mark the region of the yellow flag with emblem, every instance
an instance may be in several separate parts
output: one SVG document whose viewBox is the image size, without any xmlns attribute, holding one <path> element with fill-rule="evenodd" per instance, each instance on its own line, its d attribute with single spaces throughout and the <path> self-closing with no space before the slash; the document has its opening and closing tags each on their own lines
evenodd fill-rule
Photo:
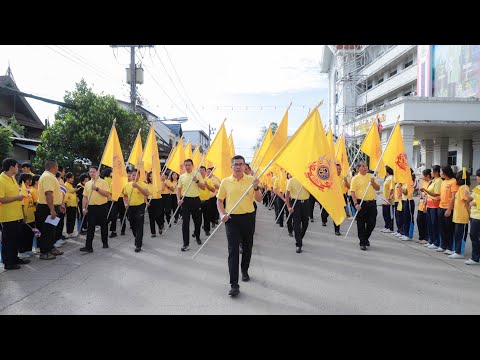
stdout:
<svg viewBox="0 0 480 360">
<path fill-rule="evenodd" d="M 373 122 L 367 135 L 361 146 L 360 150 L 370 157 L 369 169 L 372 170 L 378 169 L 377 170 L 378 175 L 382 178 L 386 177 L 385 162 L 385 156 L 378 166 L 379 161 L 382 154 L 382 148 L 379 136 L 377 118 Z"/>
<path fill-rule="evenodd" d="M 308 116 L 308 117 L 291 137 L 285 146 L 278 152 L 273 161 L 278 164 L 294 177 L 298 181 L 321 203 L 337 225 L 341 224 L 346 217 L 345 208 L 345 202 L 340 185 L 341 181 L 340 177 L 337 175 L 334 156 L 329 148 L 326 137 L 318 110 L 317 106 Z"/>
<path fill-rule="evenodd" d="M 397 122 L 391 136 L 390 140 L 385 149 L 383 159 L 386 165 L 392 168 L 394 172 L 393 179 L 396 183 L 408 184 L 409 185 L 413 184 L 411 172 L 409 165 L 408 160 L 400 130 L 400 126 Z"/>
</svg>

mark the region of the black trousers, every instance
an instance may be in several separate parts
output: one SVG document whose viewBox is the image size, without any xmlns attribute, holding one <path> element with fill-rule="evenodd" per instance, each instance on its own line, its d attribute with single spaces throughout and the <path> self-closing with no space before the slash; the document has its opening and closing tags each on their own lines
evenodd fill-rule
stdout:
<svg viewBox="0 0 480 360">
<path fill-rule="evenodd" d="M 239 288 L 238 282 L 239 274 L 239 244 L 242 243 L 242 251 L 241 268 L 242 272 L 248 271 L 250 263 L 253 243 L 254 225 L 254 213 L 248 213 L 246 214 L 230 215 L 230 219 L 225 223 L 226 229 L 226 233 L 228 244 L 228 263 L 230 279 L 230 286 Z"/>
<path fill-rule="evenodd" d="M 313 214 L 316 200 L 314 196 L 310 194 L 309 201 L 309 211 L 308 215 L 310 219 L 313 219 Z"/>
<path fill-rule="evenodd" d="M 171 194 L 170 196 L 170 200 L 171 210 L 172 214 L 174 213 L 178 206 L 178 203 L 176 194 Z M 181 213 L 181 209 L 179 209 L 175 215 L 175 220 L 179 221 L 178 220 L 178 219 Z M 168 213 L 168 221 L 170 221 L 170 213 Z M 167 213 L 165 213 L 166 215 L 167 217 Z"/>
<path fill-rule="evenodd" d="M 182 225 L 183 245 L 188 247 L 190 239 L 190 215 L 192 216 L 194 224 L 195 229 L 194 230 L 195 237 L 199 240 L 201 225 L 201 203 L 199 197 L 185 197 L 182 206 Z"/>
<path fill-rule="evenodd" d="M 88 217 L 88 224 L 86 240 L 86 247 L 92 250 L 93 237 L 94 239 L 95 226 L 98 225 L 101 227 L 101 237 L 102 243 L 108 243 L 108 234 L 107 215 L 108 211 L 107 204 L 101 205 L 88 205 L 88 211 L 86 217 Z"/>
<path fill-rule="evenodd" d="M 410 224 L 415 222 L 414 221 L 414 214 L 415 206 L 413 198 L 412 200 L 402 200 L 402 205 L 403 227 L 403 232 L 405 236 L 410 237 L 409 234 Z"/>
<path fill-rule="evenodd" d="M 112 219 L 112 221 L 110 227 L 110 231 L 115 232 L 116 232 L 117 220 L 117 216 L 121 223 L 122 222 L 125 216 L 126 211 L 128 216 L 128 211 L 126 210 L 125 205 L 123 199 L 123 197 L 120 197 L 112 209 L 112 211 L 116 210 L 115 220 Z M 126 227 L 126 218 L 125 221 L 122 226 L 121 231 L 123 233 L 125 233 Z"/>
<path fill-rule="evenodd" d="M 40 249 L 41 254 L 45 254 L 54 248 L 55 239 L 56 231 L 56 227 L 50 224 L 45 224 L 46 217 L 50 215 L 50 210 L 47 204 L 37 204 L 35 216 L 37 227 L 40 230 L 41 234 L 40 238 L 37 240 L 37 244 Z M 58 217 L 60 213 L 60 209 L 59 205 L 55 206 L 54 207 Z M 59 224 L 56 226 L 60 226 L 60 222 Z"/>
<path fill-rule="evenodd" d="M 322 223 L 326 223 L 329 215 L 325 208 L 322 208 L 321 216 L 322 222 Z M 340 225 L 336 225 L 334 221 L 332 220 L 334 226 L 334 230 L 335 232 L 339 232 L 340 230 Z"/>
<path fill-rule="evenodd" d="M 79 225 L 79 227 L 81 222 L 81 227 L 80 231 L 86 231 L 88 227 L 88 225 L 87 216 L 83 217 L 82 206 L 82 201 L 81 199 L 77 206 L 78 210 L 79 221 L 78 219 Z M 82 221 L 83 218 L 83 223 Z M 40 231 L 40 228 L 39 229 Z"/>
<path fill-rule="evenodd" d="M 439 208 L 439 213 L 438 213 L 440 229 L 441 246 L 444 250 L 448 249 L 449 250 L 453 250 L 453 236 L 455 227 L 452 221 L 453 217 L 451 213 L 449 217 L 445 217 L 445 213 L 447 209 Z"/>
<path fill-rule="evenodd" d="M 472 252 L 471 259 L 474 261 L 479 262 L 480 260 L 480 220 L 471 218 L 470 221 L 471 228 L 470 233 L 470 237 L 472 244 Z"/>
<path fill-rule="evenodd" d="M 149 219 L 150 225 L 151 234 L 156 234 L 156 229 L 155 225 L 156 223 L 160 230 L 163 228 L 163 215 L 162 211 L 163 211 L 162 201 L 163 197 L 159 199 L 152 199 L 148 208 Z"/>
<path fill-rule="evenodd" d="M 211 217 L 210 213 L 211 213 L 209 200 L 204 200 L 206 201 L 201 201 L 201 211 L 203 219 L 203 229 L 206 231 L 204 232 L 210 231 L 211 221 Z"/>
<path fill-rule="evenodd" d="M 57 216 L 60 217 L 60 220 L 58 224 L 55 229 L 55 240 L 61 240 L 64 227 L 65 221 L 65 213 L 57 212 Z"/>
<path fill-rule="evenodd" d="M 115 231 L 116 233 L 116 224 L 118 217 L 118 201 L 113 201 L 113 206 L 111 203 L 109 207 L 108 205 L 107 214 L 109 209 L 110 211 L 110 213 L 107 219 L 107 223 L 110 223 L 110 231 Z M 120 200 L 123 204 L 123 199 L 121 199 Z M 107 202 L 107 206 L 109 203 L 111 202 Z M 111 211 L 110 209 L 111 207 Z"/>
<path fill-rule="evenodd" d="M 70 206 L 66 208 L 66 222 L 67 234 L 72 234 L 74 230 L 76 218 L 77 216 L 77 208 L 76 206 L 72 207 Z"/>
<path fill-rule="evenodd" d="M 160 200 L 159 204 L 160 218 L 160 226 L 163 230 L 164 226 L 166 220 L 167 224 L 170 223 L 171 217 L 171 194 L 164 194 Z"/>
<path fill-rule="evenodd" d="M 5 267 L 10 267 L 16 265 L 18 261 L 18 251 L 19 239 L 21 239 L 22 231 L 22 220 L 15 220 L 17 221 L 3 222 L 2 225 L 2 249 L 1 253 L 3 262 Z"/>
<path fill-rule="evenodd" d="M 135 247 L 141 247 L 143 243 L 143 229 L 144 225 L 145 203 L 137 206 L 130 206 L 128 211 L 130 223 L 132 227 L 132 231 L 135 237 Z"/>
<path fill-rule="evenodd" d="M 426 212 L 425 212 L 418 210 L 417 215 L 417 226 L 419 234 L 419 240 L 428 240 L 428 233 L 427 220 L 427 216 Z"/>
<path fill-rule="evenodd" d="M 393 206 L 391 205 L 382 204 L 382 211 L 383 217 L 385 224 L 385 229 L 389 229 L 389 230 L 393 231 L 393 220 L 392 216 L 393 212 Z"/>
<path fill-rule="evenodd" d="M 455 227 L 455 231 L 454 236 L 453 245 L 455 253 L 460 254 L 461 254 L 462 246 L 462 242 L 467 240 L 468 228 L 468 224 L 469 223 L 465 224 L 454 223 Z"/>
<path fill-rule="evenodd" d="M 362 207 L 360 211 L 357 216 L 357 224 L 358 236 L 360 240 L 360 246 L 366 246 L 370 236 L 376 225 L 377 209 L 375 199 L 370 201 L 364 201 L 361 206 Z M 360 200 L 357 200 L 358 204 L 360 204 Z"/>
<path fill-rule="evenodd" d="M 401 235 L 406 235 L 404 234 L 403 233 L 403 219 L 402 212 L 397 210 L 398 206 L 398 202 L 395 202 L 394 206 L 395 210 L 394 213 L 395 221 L 397 225 L 397 232 L 403 234 Z"/>
<path fill-rule="evenodd" d="M 218 221 L 219 213 L 218 215 L 218 210 L 216 204 L 216 196 L 213 196 L 215 197 L 211 197 L 208 201 L 209 211 L 209 217 L 213 228 L 214 225 Z"/>
<path fill-rule="evenodd" d="M 35 222 L 30 222 L 32 223 L 24 224 L 22 223 L 21 229 L 22 229 L 21 235 L 16 235 L 21 239 L 18 245 L 18 251 L 19 253 L 23 253 L 27 251 L 32 251 L 33 239 L 34 234 L 30 227 L 35 227 Z"/>
<path fill-rule="evenodd" d="M 303 247 L 303 239 L 309 224 L 310 199 L 305 200 L 297 200 L 293 208 L 294 210 L 292 215 L 293 219 L 293 226 L 296 243 L 296 247 Z M 295 203 L 295 199 L 291 199 L 291 204 Z"/>
</svg>

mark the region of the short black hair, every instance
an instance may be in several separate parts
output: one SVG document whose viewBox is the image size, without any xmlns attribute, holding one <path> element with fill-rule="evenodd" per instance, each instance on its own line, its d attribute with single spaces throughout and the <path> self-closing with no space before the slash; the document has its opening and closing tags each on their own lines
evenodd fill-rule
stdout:
<svg viewBox="0 0 480 360">
<path fill-rule="evenodd" d="M 98 170 L 98 166 L 92 165 L 88 168 L 91 169 L 92 169 L 92 168 L 96 170 L 97 172 Z"/>
<path fill-rule="evenodd" d="M 6 172 L 10 170 L 10 167 L 15 166 L 18 164 L 17 160 L 16 160 L 12 158 L 5 158 L 2 162 L 2 170 Z"/>
<path fill-rule="evenodd" d="M 210 170 L 213 171 L 214 167 L 210 167 L 206 170 Z"/>
<path fill-rule="evenodd" d="M 74 177 L 73 173 L 69 172 L 68 172 L 65 177 L 66 179 L 73 178 Z"/>
<path fill-rule="evenodd" d="M 22 173 L 19 178 L 19 184 L 22 184 L 22 182 L 26 182 L 28 180 L 32 180 L 32 176 L 31 174 L 23 173 Z"/>
<path fill-rule="evenodd" d="M 64 167 L 59 165 L 58 168 L 58 169 L 61 173 L 64 169 Z"/>
<path fill-rule="evenodd" d="M 89 175 L 86 173 L 82 173 L 79 177 L 79 182 L 81 183 L 87 178 L 89 178 Z"/>
<path fill-rule="evenodd" d="M 422 171 L 422 173 L 425 177 L 426 176 L 432 177 L 431 170 L 432 169 L 426 169 Z"/>
<path fill-rule="evenodd" d="M 366 161 L 362 160 L 359 161 L 358 160 L 355 166 L 356 170 L 357 169 L 360 167 L 361 163 L 365 163 L 366 166 Z"/>
<path fill-rule="evenodd" d="M 21 164 L 21 168 L 28 167 L 26 168 L 31 168 L 31 164 L 29 162 L 25 162 Z"/>
<path fill-rule="evenodd" d="M 390 175 L 394 175 L 394 171 L 390 166 L 386 165 L 385 167 L 386 173 Z"/>
<path fill-rule="evenodd" d="M 112 169 L 113 168 L 105 168 L 102 172 L 101 178 L 110 177 L 111 177 Z"/>
<path fill-rule="evenodd" d="M 190 162 L 192 165 L 193 167 L 194 164 L 192 159 L 185 159 L 184 162 L 184 164 L 188 162 Z"/>
<path fill-rule="evenodd" d="M 52 169 L 52 168 L 56 163 L 57 165 L 57 161 L 55 160 L 47 160 L 45 163 L 45 169 L 48 170 Z"/>
<path fill-rule="evenodd" d="M 204 169 L 206 172 L 206 167 L 204 166 L 200 166 L 200 169 Z"/>
<path fill-rule="evenodd" d="M 471 185 L 470 178 L 471 175 L 467 170 L 466 175 L 466 179 L 462 179 L 463 175 L 463 171 L 464 170 L 460 171 L 456 174 L 456 182 L 458 186 L 466 185 L 470 186 Z"/>
<path fill-rule="evenodd" d="M 441 169 L 439 165 L 433 165 L 432 168 L 432 173 L 435 172 L 439 174 Z"/>
<path fill-rule="evenodd" d="M 441 169 L 443 173 L 444 174 L 450 178 L 454 178 L 455 176 L 455 175 L 451 167 L 447 165 L 447 166 L 442 167 Z"/>
<path fill-rule="evenodd" d="M 55 176 L 57 177 L 55 178 L 60 178 L 61 177 L 61 173 L 59 172 L 57 172 Z"/>
<path fill-rule="evenodd" d="M 239 155 L 235 155 L 235 156 L 231 158 L 232 166 L 235 160 L 243 160 L 244 164 L 245 162 L 245 158 L 243 156 Z"/>
<path fill-rule="evenodd" d="M 480 170 L 479 168 L 476 172 L 476 176 L 479 176 L 480 178 Z"/>
<path fill-rule="evenodd" d="M 36 182 L 38 182 L 40 178 L 40 175 L 35 175 L 33 176 L 32 177 L 32 184 L 30 185 L 34 186 Z"/>
</svg>

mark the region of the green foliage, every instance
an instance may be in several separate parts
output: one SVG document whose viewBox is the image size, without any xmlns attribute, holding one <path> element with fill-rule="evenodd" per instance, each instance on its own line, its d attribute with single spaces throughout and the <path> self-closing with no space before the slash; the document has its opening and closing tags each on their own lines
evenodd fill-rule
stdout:
<svg viewBox="0 0 480 360">
<path fill-rule="evenodd" d="M 7 120 L 10 128 L 11 129 L 17 133 L 22 136 L 24 136 L 25 132 L 25 127 L 20 124 L 16 119 L 14 116 L 13 117 Z"/>
<path fill-rule="evenodd" d="M 140 115 L 124 110 L 112 96 L 97 95 L 88 87 L 86 82 L 82 79 L 76 86 L 75 90 L 71 92 L 67 91 L 63 101 L 67 104 L 72 105 L 77 109 L 60 107 L 55 116 L 55 121 L 43 132 L 41 137 L 42 145 L 38 147 L 33 167 L 42 169 L 45 161 L 49 159 L 54 159 L 68 171 L 73 171 L 77 174 L 87 168 L 81 163 L 99 164 L 106 144 L 113 120 L 116 119 L 116 127 L 125 160 L 127 160 L 139 129 L 141 130 L 142 141 L 145 142 L 148 132 L 149 126 Z"/>
<path fill-rule="evenodd" d="M 260 129 L 259 136 L 257 139 L 256 143 L 253 148 L 254 150 L 255 148 L 256 147 L 260 147 L 265 136 L 267 132 L 268 128 L 269 127 L 264 126 Z M 275 134 L 276 130 L 277 132 L 278 124 L 275 122 L 271 122 L 268 126 L 272 128 L 272 133 Z"/>
<path fill-rule="evenodd" d="M 10 138 L 11 134 L 10 130 L 1 126 L 0 127 L 0 163 L 4 159 L 10 156 L 13 148 L 12 142 Z"/>
</svg>

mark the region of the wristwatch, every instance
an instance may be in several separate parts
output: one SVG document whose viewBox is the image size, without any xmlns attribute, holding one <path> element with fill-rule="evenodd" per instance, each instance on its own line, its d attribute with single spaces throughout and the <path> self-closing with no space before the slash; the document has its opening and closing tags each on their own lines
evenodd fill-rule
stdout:
<svg viewBox="0 0 480 360">
<path fill-rule="evenodd" d="M 257 188 L 254 188 L 254 191 L 258 191 L 259 190 L 258 186 Z"/>
<path fill-rule="evenodd" d="M 98 192 L 99 191 L 99 187 L 95 187 L 97 188 L 94 190 Z"/>
</svg>

